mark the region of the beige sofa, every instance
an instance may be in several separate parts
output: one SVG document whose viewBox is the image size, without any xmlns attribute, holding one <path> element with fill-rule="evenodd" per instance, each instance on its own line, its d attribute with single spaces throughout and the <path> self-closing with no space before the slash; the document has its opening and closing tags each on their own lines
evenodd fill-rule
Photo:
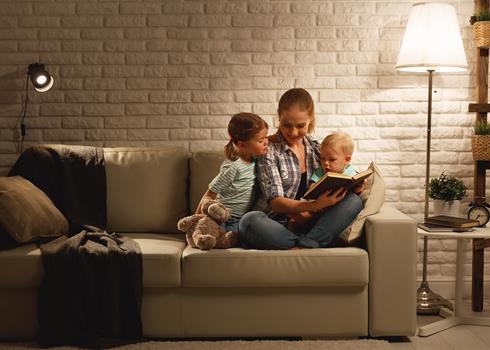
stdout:
<svg viewBox="0 0 490 350">
<path fill-rule="evenodd" d="M 216 337 L 305 336 L 310 337 L 333 336 L 390 336 L 413 335 L 416 329 L 416 233 L 414 221 L 397 210 L 385 206 L 378 214 L 369 217 L 365 225 L 366 249 L 356 247 L 306 250 L 266 251 L 240 249 L 201 251 L 188 247 L 183 234 L 177 231 L 176 222 L 194 208 L 210 180 L 217 172 L 222 156 L 217 153 L 201 152 L 190 154 L 183 148 L 105 148 L 104 152 L 106 164 L 108 229 L 132 237 L 140 244 L 143 254 L 143 303 L 142 310 L 143 332 L 146 337 Z M 34 338 L 37 332 L 37 289 L 44 274 L 40 251 L 34 243 L 0 252 L 0 338 Z"/>
</svg>

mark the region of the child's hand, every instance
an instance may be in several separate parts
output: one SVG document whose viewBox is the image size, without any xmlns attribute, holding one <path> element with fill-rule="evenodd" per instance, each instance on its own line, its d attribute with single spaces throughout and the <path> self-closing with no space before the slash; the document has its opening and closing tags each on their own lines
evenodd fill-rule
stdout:
<svg viewBox="0 0 490 350">
<path fill-rule="evenodd" d="M 365 178 L 362 183 L 357 186 L 353 188 L 353 192 L 357 194 L 359 194 L 364 191 L 364 187 L 367 181 Z"/>
</svg>

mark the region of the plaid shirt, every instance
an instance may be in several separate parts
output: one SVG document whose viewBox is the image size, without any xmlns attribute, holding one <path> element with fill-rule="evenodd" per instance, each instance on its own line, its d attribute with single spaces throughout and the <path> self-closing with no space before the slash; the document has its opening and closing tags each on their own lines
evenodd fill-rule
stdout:
<svg viewBox="0 0 490 350">
<path fill-rule="evenodd" d="M 274 213 L 271 208 L 270 204 L 270 200 L 277 197 L 284 197 L 294 199 L 299 188 L 301 180 L 301 173 L 299 161 L 296 155 L 287 144 L 280 132 L 277 132 L 269 142 L 267 154 L 256 159 L 256 176 L 260 185 L 260 191 L 253 210 L 259 210 L 265 212 L 270 217 L 277 221 L 283 222 L 287 221 L 286 216 L 281 214 Z M 319 143 L 307 134 L 303 139 L 305 145 L 306 155 L 306 176 L 308 180 L 313 173 L 314 169 L 320 166 L 319 159 Z"/>
</svg>

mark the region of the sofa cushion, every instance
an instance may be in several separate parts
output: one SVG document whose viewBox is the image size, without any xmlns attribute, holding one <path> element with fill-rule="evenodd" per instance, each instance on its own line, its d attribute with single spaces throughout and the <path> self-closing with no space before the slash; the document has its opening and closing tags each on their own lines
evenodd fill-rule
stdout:
<svg viewBox="0 0 490 350">
<path fill-rule="evenodd" d="M 363 203 L 363 208 L 351 225 L 341 233 L 340 238 L 344 241 L 350 244 L 357 242 L 362 235 L 366 218 L 369 216 L 377 213 L 383 205 L 385 197 L 385 184 L 381 173 L 373 161 L 368 168 L 373 169 L 373 174 L 368 179 L 364 191 L 359 195 Z"/>
<path fill-rule="evenodd" d="M 292 250 L 281 251 L 251 250 L 236 248 L 224 250 L 219 249 L 207 251 L 203 251 L 188 247 L 184 250 L 182 264 L 182 285 L 189 287 L 273 287 L 336 286 L 363 286 L 368 284 L 368 255 L 366 251 L 361 249 L 352 247 L 342 248 Z"/>
<path fill-rule="evenodd" d="M 140 246 L 143 256 L 143 288 L 162 287 L 178 287 L 181 283 L 181 279 L 180 266 L 182 253 L 186 245 L 185 236 L 178 234 L 158 234 L 139 233 L 124 235 L 134 239 Z M 0 288 L 36 288 L 40 285 L 44 272 L 40 249 L 34 244 L 24 244 L 16 248 L 0 251 Z"/>
<path fill-rule="evenodd" d="M 40 285 L 44 272 L 40 249 L 38 248 L 36 244 L 30 243 L 28 244 L 24 244 L 12 249 L 0 251 L 0 288 L 36 288 Z"/>
<path fill-rule="evenodd" d="M 220 167 L 225 157 L 223 152 L 210 151 L 208 152 L 196 152 L 191 154 L 189 162 L 190 175 L 189 188 L 189 205 L 191 213 L 194 213 L 200 200 L 207 189 L 209 184 L 214 177 L 219 173 Z"/>
<path fill-rule="evenodd" d="M 69 225 L 66 219 L 45 193 L 35 186 L 29 181 L 20 176 L 0 177 L 0 224 L 11 237 L 16 241 L 20 243 L 32 242 L 36 240 L 40 237 L 49 237 L 58 236 L 67 232 Z"/>
<path fill-rule="evenodd" d="M 124 235 L 130 237 L 136 241 L 140 246 L 143 256 L 143 288 L 164 287 L 177 287 L 181 285 L 181 259 L 183 251 L 187 244 L 185 240 L 185 236 L 181 234 L 167 234 L 129 233 Z"/>
<path fill-rule="evenodd" d="M 168 148 L 104 148 L 104 154 L 106 167 L 107 195 L 107 224 L 108 230 L 119 232 L 153 232 L 178 233 L 177 226 L 177 221 L 188 214 L 187 191 L 188 169 L 188 154 L 184 148 L 166 147 Z"/>
</svg>

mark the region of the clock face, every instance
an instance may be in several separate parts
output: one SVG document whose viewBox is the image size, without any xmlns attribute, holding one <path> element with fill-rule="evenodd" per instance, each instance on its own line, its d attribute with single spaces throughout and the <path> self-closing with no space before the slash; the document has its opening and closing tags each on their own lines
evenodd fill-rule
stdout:
<svg viewBox="0 0 490 350">
<path fill-rule="evenodd" d="M 480 224 L 480 226 L 487 224 L 490 218 L 490 214 L 488 209 L 486 207 L 478 205 L 476 205 L 471 208 L 470 209 L 468 213 L 468 218 L 470 219 L 477 220 Z"/>
</svg>

